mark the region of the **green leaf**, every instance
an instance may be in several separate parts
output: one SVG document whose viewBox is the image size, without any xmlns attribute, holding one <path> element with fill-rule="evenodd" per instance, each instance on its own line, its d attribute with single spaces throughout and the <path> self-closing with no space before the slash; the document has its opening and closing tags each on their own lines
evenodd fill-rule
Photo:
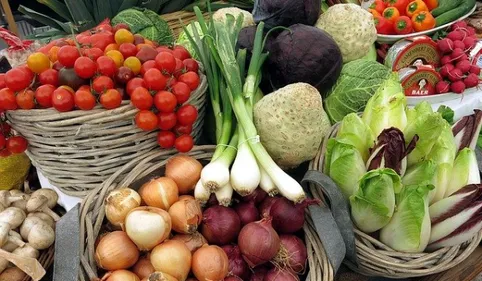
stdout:
<svg viewBox="0 0 482 281">
<path fill-rule="evenodd" d="M 157 42 L 161 45 L 172 45 L 174 42 L 174 37 L 171 29 L 166 21 L 162 19 L 159 15 L 151 10 L 144 10 L 144 14 L 151 22 L 151 23 L 157 32 L 156 33 L 153 37 L 146 37 L 151 40 L 155 40 Z M 139 34 L 143 35 L 144 30 L 142 30 Z"/>
<path fill-rule="evenodd" d="M 85 5 L 88 10 L 89 11 L 93 11 L 93 0 L 83 0 L 83 1 Z M 92 12 L 91 15 L 93 14 Z"/>
<path fill-rule="evenodd" d="M 109 18 L 109 19 L 113 17 L 113 13 L 112 12 L 110 2 L 107 0 L 96 0 L 97 13 L 96 22 L 100 22 L 107 18 Z M 70 0 L 73 1 L 75 0 Z M 95 10 L 95 5 L 94 8 Z"/>
<path fill-rule="evenodd" d="M 52 18 L 52 17 L 39 13 L 33 10 L 22 5 L 20 5 L 18 9 L 18 11 L 22 13 L 43 24 L 47 25 L 56 29 L 65 31 L 65 32 L 70 34 L 71 30 L 70 26 L 66 23 L 61 22 Z"/>
<path fill-rule="evenodd" d="M 60 16 L 66 20 L 69 21 L 73 21 L 73 19 L 67 6 L 63 3 L 57 0 L 38 0 L 36 1 L 40 3 L 47 6 Z"/>
<path fill-rule="evenodd" d="M 454 112 L 450 107 L 443 105 L 442 105 L 438 108 L 437 112 L 441 113 L 442 117 L 443 118 L 450 124 L 452 125 L 454 122 Z"/>
<path fill-rule="evenodd" d="M 118 9 L 115 13 L 116 13 L 116 15 L 122 11 L 133 7 L 136 6 L 136 5 L 138 1 L 136 0 L 123 0 L 121 5 L 120 5 Z"/>
<path fill-rule="evenodd" d="M 65 2 L 73 18 L 75 24 L 78 25 L 83 25 L 87 23 L 91 23 L 95 20 L 94 19 L 88 9 L 84 2 L 80 0 L 65 0 Z M 107 0 L 102 0 L 105 1 Z"/>
<path fill-rule="evenodd" d="M 173 1 L 170 1 L 164 5 L 162 7 L 160 11 L 159 10 L 159 14 L 165 14 L 174 12 L 182 10 L 184 7 L 193 2 L 191 1 L 193 0 L 177 0 Z"/>
<path fill-rule="evenodd" d="M 365 162 L 369 159 L 369 150 L 374 146 L 375 142 L 375 137 L 371 129 L 362 120 L 356 113 L 351 113 L 344 117 L 340 125 L 337 135 L 336 139 L 341 142 L 355 146 L 358 150 L 362 156 Z"/>
<path fill-rule="evenodd" d="M 143 0 L 141 5 L 140 6 L 147 9 L 151 10 L 157 13 L 160 9 L 163 4 L 168 2 L 168 0 Z"/>
</svg>

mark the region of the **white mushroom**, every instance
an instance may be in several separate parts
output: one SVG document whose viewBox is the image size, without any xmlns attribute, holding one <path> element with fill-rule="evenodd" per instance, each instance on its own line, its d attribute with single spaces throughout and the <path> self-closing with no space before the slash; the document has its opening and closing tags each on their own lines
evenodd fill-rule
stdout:
<svg viewBox="0 0 482 281">
<path fill-rule="evenodd" d="M 28 237 L 27 238 L 30 245 L 34 248 L 38 250 L 43 250 L 49 248 L 54 242 L 55 238 L 55 234 L 52 228 L 42 221 L 33 225 L 28 233 Z"/>
<path fill-rule="evenodd" d="M 8 252 L 12 252 L 13 251 L 20 246 L 18 244 L 8 241 L 2 247 L 2 249 Z M 10 236 L 21 240 L 22 239 L 21 235 L 17 232 L 15 231 L 11 231 L 10 234 Z"/>
<path fill-rule="evenodd" d="M 37 190 L 31 194 L 31 197 L 36 197 L 41 195 L 46 197 L 48 200 L 47 206 L 51 209 L 55 207 L 57 203 L 59 197 L 57 193 L 54 190 L 50 189 L 41 189 Z"/>
<path fill-rule="evenodd" d="M 55 228 L 56 224 L 53 218 L 49 215 L 45 213 L 41 212 L 32 212 L 34 213 L 30 213 L 27 215 L 27 219 L 29 217 L 37 217 L 41 219 L 51 227 L 55 230 Z"/>
<path fill-rule="evenodd" d="M 38 195 L 36 196 L 32 195 L 30 199 L 28 200 L 27 205 L 27 210 L 29 213 L 32 212 L 43 212 L 49 215 L 57 222 L 60 218 L 57 214 L 50 209 L 47 204 L 49 200 L 46 196 L 42 195 Z"/>
<path fill-rule="evenodd" d="M 11 204 L 12 207 L 16 207 L 21 209 L 26 212 L 27 211 L 26 206 L 27 203 L 31 196 L 27 194 L 24 194 L 23 197 L 25 197 L 21 200 L 16 201 Z"/>
<path fill-rule="evenodd" d="M 24 211 L 16 207 L 9 207 L 4 210 L 4 211 L 0 212 L 0 222 L 4 222 L 9 224 L 11 227 L 11 229 L 15 229 L 19 227 L 23 222 L 26 217 L 26 215 Z"/>
<path fill-rule="evenodd" d="M 0 222 L 0 246 L 4 246 L 7 242 L 10 242 L 19 245 L 17 246 L 22 246 L 26 243 L 21 240 L 15 236 L 14 231 L 11 230 L 11 225 L 5 222 Z"/>
<path fill-rule="evenodd" d="M 7 190 L 0 190 L 0 204 L 6 207 L 10 206 L 13 202 L 19 201 L 21 200 L 25 200 L 25 196 L 20 194 L 18 195 L 13 195 Z"/>
</svg>

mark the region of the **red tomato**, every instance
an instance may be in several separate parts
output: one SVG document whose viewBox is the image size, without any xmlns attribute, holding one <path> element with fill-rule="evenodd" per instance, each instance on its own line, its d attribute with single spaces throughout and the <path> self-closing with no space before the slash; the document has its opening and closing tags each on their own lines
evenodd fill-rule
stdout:
<svg viewBox="0 0 482 281">
<path fill-rule="evenodd" d="M 176 115 L 174 112 L 169 112 L 171 113 L 159 113 L 157 117 L 158 117 L 159 120 L 158 125 L 161 130 L 169 130 L 173 128 L 176 124 L 177 120 Z"/>
<path fill-rule="evenodd" d="M 82 45 L 91 45 L 91 35 L 84 34 L 80 33 L 82 34 L 78 34 L 76 37 L 77 42 Z"/>
<path fill-rule="evenodd" d="M 188 152 L 193 148 L 194 142 L 192 136 L 188 135 L 182 135 L 177 138 L 174 145 L 175 147 L 178 151 L 183 153 Z"/>
<path fill-rule="evenodd" d="M 172 92 L 176 97 L 178 104 L 182 104 L 189 100 L 191 90 L 188 85 L 183 82 L 178 82 L 172 86 Z"/>
<path fill-rule="evenodd" d="M 136 114 L 135 118 L 135 122 L 137 126 L 141 129 L 145 131 L 151 131 L 157 128 L 158 124 L 158 119 L 156 115 L 151 111 L 147 110 L 142 110 Z"/>
<path fill-rule="evenodd" d="M 142 87 L 138 87 L 132 92 L 131 99 L 132 104 L 137 108 L 141 110 L 146 110 L 151 108 L 153 104 L 153 98 L 147 89 Z"/>
<path fill-rule="evenodd" d="M 99 94 L 104 92 L 107 90 L 112 89 L 114 88 L 114 84 L 113 80 L 109 77 L 105 76 L 100 76 L 96 78 L 95 78 L 92 83 L 92 89 Z"/>
<path fill-rule="evenodd" d="M 7 72 L 4 79 L 6 86 L 13 91 L 19 91 L 26 88 L 31 84 L 32 80 L 26 74 L 23 70 L 18 68 L 15 68 L 8 71 Z"/>
<path fill-rule="evenodd" d="M 166 149 L 172 148 L 174 145 L 176 138 L 175 134 L 173 132 L 169 131 L 161 131 L 158 133 L 157 140 L 157 141 L 160 147 Z"/>
<path fill-rule="evenodd" d="M 59 49 L 57 56 L 59 62 L 66 67 L 70 68 L 74 66 L 75 62 L 80 56 L 79 50 L 76 47 L 72 46 L 64 46 Z"/>
<path fill-rule="evenodd" d="M 116 74 L 117 66 L 115 62 L 112 58 L 106 56 L 102 56 L 97 59 L 96 64 L 97 64 L 97 68 L 100 74 L 105 76 L 112 77 Z"/>
<path fill-rule="evenodd" d="M 113 109 L 117 108 L 121 105 L 122 101 L 122 96 L 118 90 L 114 89 L 108 89 L 107 91 L 100 96 L 100 102 L 103 107 L 107 109 Z"/>
<path fill-rule="evenodd" d="M 81 57 L 76 60 L 76 61 L 74 65 L 74 69 L 77 75 L 82 78 L 87 79 L 93 77 L 97 70 L 97 66 L 96 63 L 89 58 L 87 57 Z"/>
<path fill-rule="evenodd" d="M 35 77 L 35 73 L 26 65 L 22 65 L 18 67 L 17 68 L 21 70 L 27 75 L 27 79 L 29 82 L 33 81 L 33 80 Z"/>
<path fill-rule="evenodd" d="M 15 94 L 10 88 L 5 88 L 0 90 L 0 109 L 3 110 L 13 110 L 17 109 L 17 105 L 16 101 Z"/>
<path fill-rule="evenodd" d="M 196 60 L 189 58 L 190 59 L 185 59 L 183 62 L 183 64 L 185 67 L 187 71 L 192 71 L 196 73 L 198 73 L 199 69 L 199 66 Z"/>
<path fill-rule="evenodd" d="M 176 66 L 176 62 L 175 57 L 171 54 L 167 52 L 162 52 L 157 55 L 155 59 L 157 67 L 158 68 L 162 71 L 165 72 L 170 73 L 174 73 Z"/>
<path fill-rule="evenodd" d="M 60 87 L 53 92 L 52 99 L 52 104 L 55 109 L 60 112 L 67 112 L 72 110 L 75 106 L 74 95 L 68 90 L 64 88 Z"/>
<path fill-rule="evenodd" d="M 162 90 L 166 87 L 167 82 L 166 79 L 158 69 L 154 68 L 147 70 L 143 77 L 145 83 L 147 88 L 151 90 L 157 91 Z"/>
<path fill-rule="evenodd" d="M 96 47 L 104 51 L 107 46 L 112 43 L 115 43 L 114 34 L 110 32 L 106 31 L 98 33 L 97 33 L 91 36 L 91 39 L 92 47 Z"/>
<path fill-rule="evenodd" d="M 132 56 L 136 56 L 137 52 L 138 52 L 137 48 L 134 44 L 130 43 L 124 43 L 119 46 L 119 50 L 125 59 Z"/>
<path fill-rule="evenodd" d="M 28 142 L 27 141 L 24 137 L 20 136 L 15 136 L 8 138 L 8 139 L 6 143 L 6 147 L 9 152 L 13 154 L 18 154 L 22 153 L 26 150 L 28 146 Z"/>
<path fill-rule="evenodd" d="M 20 92 L 16 95 L 16 102 L 18 106 L 22 109 L 29 110 L 35 108 L 34 92 L 31 90 L 27 89 Z"/>
<path fill-rule="evenodd" d="M 192 133 L 192 125 L 184 125 L 178 124 L 174 127 L 174 131 L 178 136 L 186 134 L 188 135 Z"/>
<path fill-rule="evenodd" d="M 57 87 L 59 83 L 59 78 L 58 71 L 54 69 L 48 69 L 39 74 L 38 78 L 40 83 L 43 85 L 49 84 Z"/>
<path fill-rule="evenodd" d="M 176 66 L 174 72 L 175 73 L 173 73 L 176 78 L 183 74 L 185 72 L 184 65 L 180 59 L 176 58 L 175 60 L 176 62 Z"/>
<path fill-rule="evenodd" d="M 52 85 L 47 84 L 41 86 L 37 88 L 35 94 L 35 98 L 37 102 L 40 106 L 44 108 L 48 108 L 52 107 L 52 98 L 53 94 L 56 89 L 56 87 Z"/>
<path fill-rule="evenodd" d="M 147 88 L 143 79 L 138 77 L 135 77 L 127 82 L 126 86 L 126 90 L 128 95 L 131 96 L 135 89 L 140 87 Z"/>
<path fill-rule="evenodd" d="M 172 88 L 174 84 L 175 85 L 177 82 L 177 81 L 176 77 L 172 76 L 168 77 L 169 76 L 166 76 L 167 82 L 167 86 L 168 88 Z"/>
<path fill-rule="evenodd" d="M 1 151 L 4 147 L 5 149 L 6 143 L 6 139 L 4 135 L 2 134 L 0 134 L 0 149 Z"/>
<path fill-rule="evenodd" d="M 96 104 L 96 99 L 92 93 L 88 90 L 83 89 L 83 90 L 78 89 L 74 96 L 74 100 L 77 107 L 82 110 L 90 110 L 94 108 Z"/>
<path fill-rule="evenodd" d="M 174 57 L 181 60 L 182 61 L 186 59 L 192 58 L 191 57 L 190 53 L 182 46 L 180 45 L 174 47 L 173 52 Z"/>
<path fill-rule="evenodd" d="M 199 85 L 200 83 L 200 79 L 197 73 L 190 71 L 188 72 L 183 74 L 179 76 L 178 81 L 183 82 L 187 84 L 191 90 L 195 90 Z"/>
<path fill-rule="evenodd" d="M 95 61 L 100 57 L 104 55 L 104 52 L 99 48 L 87 48 L 83 49 L 83 55 L 89 58 L 94 61 Z"/>
<path fill-rule="evenodd" d="M 170 92 L 166 91 L 160 91 L 155 94 L 154 99 L 154 104 L 157 109 L 161 112 L 167 113 L 172 112 L 174 112 L 175 107 L 176 109 L 177 101 L 176 96 Z"/>
<path fill-rule="evenodd" d="M 5 149 L 0 150 L 0 158 L 11 156 L 11 152 L 7 151 L 9 150 L 5 148 Z"/>
<path fill-rule="evenodd" d="M 63 68 L 65 67 L 61 64 L 61 63 L 57 61 L 58 62 L 56 62 L 52 65 L 52 69 L 54 69 L 58 71 L 59 71 Z"/>
<path fill-rule="evenodd" d="M 101 24 L 96 27 L 96 31 L 107 31 L 111 32 L 113 31 L 113 27 L 109 24 L 105 23 L 107 24 Z"/>
<path fill-rule="evenodd" d="M 7 123 L 0 123 L 0 132 L 4 132 L 3 133 L 5 136 L 10 134 L 11 132 L 11 128 L 9 124 Z"/>
<path fill-rule="evenodd" d="M 192 125 L 196 120 L 198 115 L 198 111 L 197 110 L 194 106 L 190 105 L 182 105 L 177 111 L 177 117 L 179 124 L 184 125 Z"/>
<path fill-rule="evenodd" d="M 0 73 L 0 89 L 4 89 L 3 88 L 7 87 L 5 81 L 5 75 L 4 73 Z"/>
<path fill-rule="evenodd" d="M 173 49 L 172 51 L 169 47 L 163 46 L 159 47 L 157 47 L 156 50 L 157 51 L 160 53 L 161 52 L 166 52 L 172 54 L 173 54 Z"/>
<path fill-rule="evenodd" d="M 155 60 L 149 60 L 145 62 L 144 62 L 141 67 L 140 73 L 143 77 L 147 71 L 148 70 L 152 68 L 156 68 L 156 64 Z"/>
</svg>

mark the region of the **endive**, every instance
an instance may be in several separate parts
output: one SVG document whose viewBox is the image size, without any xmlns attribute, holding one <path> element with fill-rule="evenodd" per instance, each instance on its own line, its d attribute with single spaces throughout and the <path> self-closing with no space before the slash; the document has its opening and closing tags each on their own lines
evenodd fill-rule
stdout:
<svg viewBox="0 0 482 281">
<path fill-rule="evenodd" d="M 470 184 L 477 184 L 481 182 L 476 156 L 474 150 L 469 148 L 465 148 L 459 152 L 454 162 L 452 173 L 449 184 L 445 193 L 445 198 L 453 194 L 463 187 Z"/>
<path fill-rule="evenodd" d="M 371 129 L 362 120 L 356 113 L 350 113 L 344 117 L 341 123 L 337 133 L 336 139 L 340 142 L 352 145 L 357 148 L 361 155 L 364 161 L 367 161 L 369 156 L 369 150 L 374 146 L 375 142 L 375 137 Z"/>
</svg>

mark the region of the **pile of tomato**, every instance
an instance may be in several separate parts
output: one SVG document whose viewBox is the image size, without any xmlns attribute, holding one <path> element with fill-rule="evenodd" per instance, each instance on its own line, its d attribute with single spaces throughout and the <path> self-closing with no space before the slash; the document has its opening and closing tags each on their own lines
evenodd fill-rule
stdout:
<svg viewBox="0 0 482 281">
<path fill-rule="evenodd" d="M 0 111 L 0 157 L 7 157 L 13 154 L 17 154 L 22 153 L 27 149 L 28 143 L 24 137 L 20 136 L 14 136 L 10 126 L 4 121 L 2 117 L 2 113 Z"/>
<path fill-rule="evenodd" d="M 75 38 L 55 40 L 29 56 L 25 65 L 10 70 L 4 74 L 0 74 L 0 110 L 53 108 L 60 112 L 66 112 L 74 110 L 90 110 L 97 106 L 110 110 L 121 106 L 122 100 L 129 100 L 139 111 L 135 117 L 135 123 L 141 130 L 150 131 L 159 129 L 158 142 L 161 148 L 175 148 L 181 152 L 190 151 L 193 146 L 192 127 L 198 116 L 197 108 L 186 103 L 195 89 L 200 85 L 199 66 L 186 49 L 181 46 L 161 46 L 138 35 L 130 33 L 128 25 L 120 24 L 113 27 L 108 23 L 102 23 L 94 29 L 77 35 Z M 0 150 L 3 141 L 0 137 Z"/>
<path fill-rule="evenodd" d="M 370 6 L 369 11 L 373 14 L 377 31 L 378 34 L 393 35 L 397 34 L 401 35 L 428 30 L 434 28 L 436 24 L 434 16 L 429 12 L 438 7 L 438 0 L 375 0 L 375 2 Z"/>
</svg>

